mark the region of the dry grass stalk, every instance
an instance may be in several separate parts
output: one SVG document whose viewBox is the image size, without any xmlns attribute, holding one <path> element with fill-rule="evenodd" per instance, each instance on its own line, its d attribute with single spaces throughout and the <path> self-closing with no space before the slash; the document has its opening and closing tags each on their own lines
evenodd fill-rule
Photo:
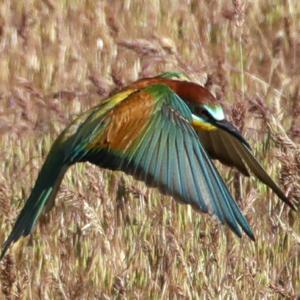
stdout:
<svg viewBox="0 0 300 300">
<path fill-rule="evenodd" d="M 22 2 L 15 0 L 0 2 L 0 214 L 1 238 L 7 235 L 10 226 L 28 194 L 50 145 L 61 129 L 78 113 L 96 104 L 113 91 L 142 76 L 151 76 L 165 70 L 179 70 L 187 72 L 192 79 L 207 85 L 226 106 L 235 123 L 249 140 L 258 157 L 273 177 L 279 174 L 280 182 L 291 199 L 299 204 L 299 62 L 296 58 L 300 52 L 298 15 L 300 11 L 300 4 L 296 1 L 234 1 L 228 8 L 220 1 L 83 1 L 67 2 L 61 5 L 51 0 Z M 299 247 L 299 216 L 277 204 L 278 199 L 257 181 L 244 179 L 236 181 L 235 188 L 256 235 L 257 243 L 252 243 L 245 239 L 239 240 L 206 216 L 197 214 L 188 207 L 175 204 L 168 198 L 121 174 L 108 172 L 89 166 L 77 165 L 66 174 L 55 208 L 40 224 L 32 237 L 16 244 L 2 264 L 0 273 L 1 291 L 0 297 L 34 299 L 110 299 L 115 298 L 134 299 L 227 299 L 277 299 L 295 297 L 300 290 Z M 229 183 L 233 173 L 226 168 L 220 167 Z"/>
</svg>

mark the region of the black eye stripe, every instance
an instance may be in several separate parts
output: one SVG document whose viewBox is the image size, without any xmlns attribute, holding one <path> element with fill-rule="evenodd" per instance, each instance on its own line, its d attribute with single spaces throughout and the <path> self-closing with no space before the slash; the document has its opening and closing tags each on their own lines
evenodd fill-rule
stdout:
<svg viewBox="0 0 300 300">
<path fill-rule="evenodd" d="M 200 105 L 196 105 L 193 103 L 189 103 L 188 102 L 189 106 L 194 113 L 201 117 L 201 116 L 207 118 L 205 119 L 214 120 L 214 116 L 204 107 Z"/>
<path fill-rule="evenodd" d="M 207 111 L 209 110 L 203 109 L 202 110 L 202 114 L 210 118 L 212 118 L 211 114 Z"/>
<path fill-rule="evenodd" d="M 202 107 L 198 107 L 196 110 L 196 113 L 200 116 L 204 116 L 210 119 L 214 118 L 213 117 L 210 113 L 209 111 Z"/>
</svg>

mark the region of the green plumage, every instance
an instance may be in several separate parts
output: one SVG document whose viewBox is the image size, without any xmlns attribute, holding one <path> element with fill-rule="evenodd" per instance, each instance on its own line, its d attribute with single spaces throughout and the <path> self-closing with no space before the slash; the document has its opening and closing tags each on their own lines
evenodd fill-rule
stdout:
<svg viewBox="0 0 300 300">
<path fill-rule="evenodd" d="M 62 153 L 59 148 L 60 147 L 56 143 L 50 152 L 39 174 L 34 187 L 24 207 L 19 215 L 12 231 L 8 238 L 3 245 L 3 248 L 0 259 L 1 260 L 11 243 L 17 241 L 21 236 L 25 236 L 31 233 L 39 217 L 47 205 L 49 210 L 53 204 L 61 181 L 68 166 L 63 163 Z"/>
<path fill-rule="evenodd" d="M 159 75 L 158 77 L 160 78 L 171 79 L 186 80 L 190 80 L 190 79 L 185 73 L 176 71 L 167 71 L 169 72 L 164 72 Z"/>
<path fill-rule="evenodd" d="M 43 211 L 51 209 L 58 189 L 63 177 L 69 166 L 75 163 L 88 161 L 101 167 L 113 170 L 121 170 L 172 196 L 181 202 L 190 204 L 196 209 L 216 216 L 222 223 L 226 223 L 240 237 L 243 230 L 250 238 L 254 239 L 250 226 L 238 207 L 210 158 L 207 154 L 206 150 L 214 157 L 219 157 L 229 164 L 235 163 L 246 175 L 247 170 L 244 164 L 244 159 L 257 174 L 262 174 L 260 178 L 271 185 L 272 181 L 266 174 L 261 172 L 260 166 L 252 162 L 250 150 L 243 145 L 238 147 L 241 143 L 234 136 L 224 148 L 229 153 L 231 148 L 240 153 L 247 151 L 242 160 L 229 155 L 222 157 L 223 152 L 219 150 L 206 132 L 202 135 L 194 129 L 192 125 L 194 116 L 189 107 L 177 94 L 166 85 L 162 84 L 154 84 L 145 88 L 124 90 L 108 99 L 100 105 L 89 110 L 78 117 L 64 130 L 54 143 L 38 176 L 36 183 L 9 236 L 3 245 L 1 259 L 9 246 L 21 237 L 31 233 L 39 217 Z M 182 75 L 175 73 L 164 73 L 163 78 L 177 77 Z M 226 143 L 222 136 L 221 142 Z"/>
</svg>

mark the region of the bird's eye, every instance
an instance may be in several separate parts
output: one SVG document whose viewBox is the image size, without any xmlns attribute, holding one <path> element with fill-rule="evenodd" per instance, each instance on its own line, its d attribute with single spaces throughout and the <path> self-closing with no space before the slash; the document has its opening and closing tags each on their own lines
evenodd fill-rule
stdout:
<svg viewBox="0 0 300 300">
<path fill-rule="evenodd" d="M 207 118 L 211 118 L 212 117 L 210 113 L 208 112 L 209 111 L 204 108 L 202 108 L 201 115 L 203 115 L 207 117 Z"/>
<path fill-rule="evenodd" d="M 196 113 L 200 116 L 204 116 L 209 119 L 213 118 L 212 117 L 208 110 L 203 107 L 199 107 L 196 109 Z"/>
</svg>

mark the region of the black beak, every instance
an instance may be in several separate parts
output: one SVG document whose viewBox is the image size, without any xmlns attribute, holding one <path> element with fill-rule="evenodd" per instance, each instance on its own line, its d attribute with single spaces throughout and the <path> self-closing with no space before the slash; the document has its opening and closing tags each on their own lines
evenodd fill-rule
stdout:
<svg viewBox="0 0 300 300">
<path fill-rule="evenodd" d="M 232 135 L 236 137 L 237 139 L 251 150 L 251 146 L 249 144 L 245 139 L 237 128 L 232 124 L 226 120 L 224 119 L 225 120 L 215 121 L 215 125 L 220 128 Z"/>
</svg>

